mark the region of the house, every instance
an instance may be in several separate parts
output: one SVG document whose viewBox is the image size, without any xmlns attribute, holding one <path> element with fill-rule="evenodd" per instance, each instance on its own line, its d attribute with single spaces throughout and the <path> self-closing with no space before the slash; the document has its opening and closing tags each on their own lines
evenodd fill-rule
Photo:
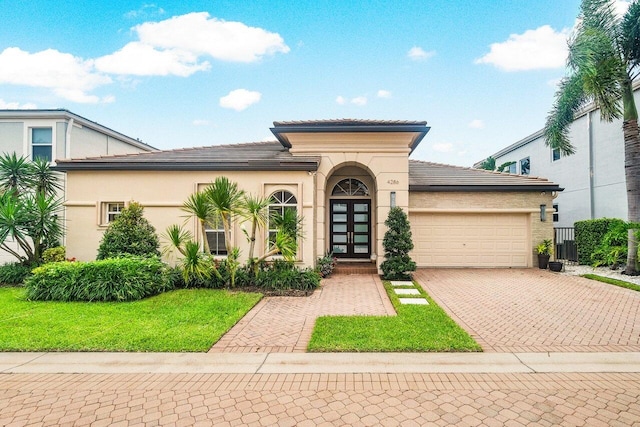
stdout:
<svg viewBox="0 0 640 427">
<path fill-rule="evenodd" d="M 0 110 L 0 153 L 15 153 L 28 159 L 43 158 L 55 165 L 55 159 L 66 159 L 77 157 L 129 154 L 154 151 L 155 148 L 64 109 L 44 110 Z M 0 263 L 12 262 L 16 259 L 0 250 Z M 64 185 L 64 175 L 62 179 Z"/>
<path fill-rule="evenodd" d="M 553 222 L 556 227 L 573 227 L 575 221 L 605 217 L 627 219 L 628 215 L 625 177 L 624 144 L 621 119 L 610 122 L 601 121 L 600 110 L 592 102 L 577 113 L 569 131 L 571 144 L 575 147 L 575 154 L 565 157 L 558 151 L 545 146 L 543 129 L 493 154 L 497 165 L 514 161 L 509 172 L 526 176 L 543 176 L 560 184 L 565 190 L 553 201 Z M 640 102 L 640 81 L 634 84 L 636 103 Z M 482 161 L 473 165 L 478 168 Z"/>
<path fill-rule="evenodd" d="M 275 122 L 271 130 L 277 141 L 181 149 L 125 155 L 92 157 L 57 161 L 57 169 L 66 172 L 67 254 L 82 260 L 94 259 L 102 234 L 119 209 L 134 199 L 145 207 L 145 215 L 161 234 L 171 224 L 185 222 L 185 213 L 179 208 L 189 195 L 203 188 L 223 174 L 248 193 L 271 197 L 271 210 L 294 209 L 303 217 L 303 237 L 298 252 L 299 265 L 314 266 L 316 258 L 330 251 L 342 261 L 355 260 L 380 264 L 383 260 L 384 222 L 391 206 L 399 206 L 409 213 L 415 247 L 412 255 L 420 267 L 531 267 L 535 265 L 534 248 L 541 240 L 552 237 L 552 222 L 541 220 L 541 212 L 550 207 L 559 186 L 548 180 L 410 160 L 409 156 L 430 129 L 424 121 L 344 120 Z M 221 226 L 209 225 L 206 231 L 213 255 L 224 256 L 224 234 Z M 232 241 L 246 256 L 248 244 L 239 224 L 233 223 Z M 200 236 L 199 224 L 193 218 L 185 223 L 194 236 Z M 264 249 L 269 231 L 268 225 L 258 243 Z"/>
</svg>

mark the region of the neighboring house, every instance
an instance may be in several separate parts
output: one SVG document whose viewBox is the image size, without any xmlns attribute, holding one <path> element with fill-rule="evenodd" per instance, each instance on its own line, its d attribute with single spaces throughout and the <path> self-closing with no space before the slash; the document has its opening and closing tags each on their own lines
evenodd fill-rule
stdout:
<svg viewBox="0 0 640 427">
<path fill-rule="evenodd" d="M 15 153 L 19 156 L 23 156 L 31 160 L 37 157 L 43 158 L 55 165 L 57 160 L 77 157 L 130 154 L 155 151 L 155 148 L 64 109 L 46 110 L 37 110 L 0 110 L 0 153 Z M 15 259 L 0 250 L 0 263 L 15 261 Z M 66 178 L 62 175 L 62 185 Z"/>
<path fill-rule="evenodd" d="M 541 221 L 540 211 L 551 205 L 553 194 L 561 190 L 558 185 L 546 180 L 410 160 L 409 156 L 429 130 L 424 121 L 327 120 L 322 121 L 276 122 L 271 130 L 278 141 L 171 150 L 123 156 L 109 156 L 59 161 L 56 168 L 67 173 L 66 211 L 67 219 L 67 254 L 82 260 L 94 259 L 103 231 L 120 209 L 133 199 L 145 206 L 145 215 L 161 234 L 172 224 L 185 221 L 185 213 L 179 208 L 190 194 L 203 188 L 219 176 L 225 175 L 247 192 L 272 198 L 271 210 L 296 209 L 303 218 L 303 238 L 299 247 L 298 260 L 301 265 L 313 266 L 317 258 L 330 251 L 339 259 L 374 262 L 379 266 L 383 259 L 384 222 L 391 206 L 397 205 L 409 212 L 415 246 L 412 255 L 420 267 L 531 267 L 535 265 L 534 248 L 543 239 L 552 237 L 552 221 Z M 223 228 L 212 225 L 206 231 L 214 255 L 225 256 Z M 232 241 L 246 257 L 248 244 L 238 224 L 233 224 Z M 199 224 L 193 219 L 186 221 L 187 227 L 194 236 L 200 236 Z M 268 224 L 255 250 L 264 250 L 269 231 Z"/>
<path fill-rule="evenodd" d="M 624 143 L 621 120 L 616 120 L 610 123 L 601 121 L 599 109 L 593 104 L 589 104 L 578 113 L 570 127 L 570 140 L 575 149 L 575 154 L 568 156 L 562 156 L 559 150 L 553 150 L 545 145 L 543 129 L 503 149 L 492 155 L 497 165 L 512 161 L 516 162 L 509 172 L 529 176 L 543 176 L 561 185 L 565 190 L 553 201 L 556 212 L 552 215 L 555 227 L 573 227 L 575 221 L 607 217 L 626 219 L 628 214 L 625 178 Z M 640 84 L 636 84 L 636 103 L 640 102 Z M 482 160 L 473 166 L 479 167 Z"/>
</svg>

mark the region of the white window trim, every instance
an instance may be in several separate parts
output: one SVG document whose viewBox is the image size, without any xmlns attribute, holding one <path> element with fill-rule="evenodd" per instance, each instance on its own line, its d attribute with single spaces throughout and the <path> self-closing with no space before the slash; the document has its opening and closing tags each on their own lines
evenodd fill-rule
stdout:
<svg viewBox="0 0 640 427">
<path fill-rule="evenodd" d="M 519 174 L 525 176 L 530 176 L 531 174 L 531 161 L 530 156 L 528 156 L 523 158 L 518 161 Z M 522 170 L 522 162 L 526 160 L 528 160 L 529 164 L 529 169 L 528 173 L 524 174 Z"/>
<path fill-rule="evenodd" d="M 551 148 L 550 150 L 551 162 L 554 163 L 559 161 L 562 160 L 563 156 L 559 149 L 557 149 Z M 559 155 L 558 159 L 554 159 L 554 151 L 558 150 Z"/>
<path fill-rule="evenodd" d="M 267 224 L 265 228 L 266 234 L 264 241 L 265 243 L 265 252 L 270 247 L 269 240 L 270 233 L 273 231 L 270 226 L 270 210 L 271 206 L 294 207 L 298 216 L 299 216 L 301 212 L 300 201 L 298 195 L 288 186 L 284 186 L 282 187 L 273 189 L 269 194 L 269 201 L 277 192 L 287 192 L 291 194 L 295 200 L 295 203 L 269 203 L 267 210 Z M 302 243 L 301 239 L 298 239 L 297 246 L 296 261 L 301 261 L 301 253 Z M 279 254 L 269 257 L 270 260 L 283 259 L 282 255 Z"/>
<path fill-rule="evenodd" d="M 224 227 L 222 227 L 222 223 L 220 224 L 221 228 L 212 228 L 208 227 L 208 224 L 205 224 L 205 234 L 209 231 L 222 232 L 224 236 Z M 229 253 L 221 254 L 216 254 L 210 253 L 214 258 L 215 259 L 223 259 L 227 258 L 228 254 Z M 231 240 L 233 243 L 233 226 L 231 229 Z M 231 224 L 233 224 L 233 220 L 231 218 Z M 226 251 L 226 246 L 225 249 Z"/>
<path fill-rule="evenodd" d="M 112 201 L 100 201 L 98 204 L 99 209 L 98 216 L 98 226 L 106 228 L 113 221 L 109 221 L 109 205 L 122 204 L 122 209 L 127 208 L 128 206 L 128 202 L 110 200 Z"/>
<path fill-rule="evenodd" d="M 57 122 L 54 120 L 27 120 L 24 122 L 23 133 L 23 151 L 24 155 L 28 160 L 33 161 L 32 152 L 32 134 L 31 130 L 34 128 L 51 128 L 52 132 L 52 159 L 50 164 L 55 164 L 55 160 L 57 156 L 57 135 L 56 128 Z"/>
</svg>

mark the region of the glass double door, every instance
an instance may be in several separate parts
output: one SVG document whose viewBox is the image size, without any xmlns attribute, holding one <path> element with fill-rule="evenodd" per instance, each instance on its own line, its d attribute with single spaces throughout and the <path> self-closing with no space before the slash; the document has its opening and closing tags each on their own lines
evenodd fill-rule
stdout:
<svg viewBox="0 0 640 427">
<path fill-rule="evenodd" d="M 371 253 L 370 231 L 371 225 L 371 205 L 370 200 L 330 200 L 330 246 L 334 256 L 344 258 L 369 258 Z"/>
</svg>

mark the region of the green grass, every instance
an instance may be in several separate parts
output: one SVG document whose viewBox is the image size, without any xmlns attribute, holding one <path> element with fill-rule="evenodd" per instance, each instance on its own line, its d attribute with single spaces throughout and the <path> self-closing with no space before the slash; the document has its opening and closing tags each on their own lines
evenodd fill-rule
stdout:
<svg viewBox="0 0 640 427">
<path fill-rule="evenodd" d="M 429 352 L 452 351 L 481 351 L 480 346 L 441 309 L 420 287 L 416 286 L 429 302 L 428 306 L 410 305 L 401 305 L 390 284 L 385 282 L 385 288 L 397 312 L 397 316 L 325 316 L 317 319 L 308 350 L 315 352 Z"/>
<path fill-rule="evenodd" d="M 222 290 L 198 289 L 176 290 L 138 301 L 106 303 L 90 302 L 36 302 L 26 301 L 24 288 L 9 288 L 0 288 L 0 351 L 98 351 L 203 352 L 208 350 L 221 336 L 241 319 L 260 299 L 262 295 L 255 293 L 234 293 Z"/>
<path fill-rule="evenodd" d="M 613 285 L 629 289 L 637 291 L 640 291 L 640 286 L 633 283 L 628 282 L 612 278 L 597 275 L 593 274 L 585 274 L 581 276 L 583 277 L 594 280 Z"/>
</svg>

